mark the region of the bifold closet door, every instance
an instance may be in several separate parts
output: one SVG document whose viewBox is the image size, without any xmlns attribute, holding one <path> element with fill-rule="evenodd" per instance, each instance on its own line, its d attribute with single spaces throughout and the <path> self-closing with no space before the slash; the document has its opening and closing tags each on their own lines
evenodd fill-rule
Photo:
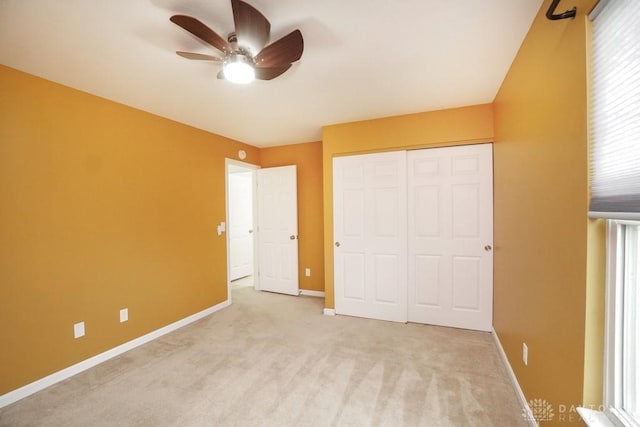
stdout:
<svg viewBox="0 0 640 427">
<path fill-rule="evenodd" d="M 492 326 L 493 276 L 493 173 L 491 144 L 475 145 L 408 151 L 408 321 L 486 331 L 490 331 Z"/>
<path fill-rule="evenodd" d="M 337 314 L 341 314 L 403 322 L 407 322 L 407 245 L 406 152 L 391 152 L 366 155 L 360 155 L 334 158 L 333 164 L 334 230 L 334 269 L 335 309 Z"/>
<path fill-rule="evenodd" d="M 336 313 L 386 320 L 421 323 L 478 330 L 490 331 L 492 324 L 493 276 L 493 181 L 491 144 L 474 145 L 340 157 L 334 159 L 334 284 Z"/>
</svg>

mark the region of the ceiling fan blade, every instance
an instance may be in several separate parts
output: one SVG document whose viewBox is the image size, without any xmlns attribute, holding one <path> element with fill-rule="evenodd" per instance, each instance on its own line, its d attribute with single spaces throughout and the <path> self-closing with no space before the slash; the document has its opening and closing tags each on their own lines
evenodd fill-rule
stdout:
<svg viewBox="0 0 640 427">
<path fill-rule="evenodd" d="M 225 40 L 214 31 L 204 24 L 195 18 L 183 15 L 175 15 L 170 18 L 172 22 L 186 30 L 197 37 L 221 51 L 226 53 L 231 51 L 230 47 L 226 40 Z"/>
<path fill-rule="evenodd" d="M 287 71 L 293 64 L 286 64 L 288 65 L 278 67 L 266 68 L 255 68 L 255 78 L 262 80 L 270 80 L 275 78 Z"/>
<path fill-rule="evenodd" d="M 304 42 L 300 30 L 296 30 L 276 41 L 263 49 L 255 58 L 256 66 L 262 68 L 266 68 L 281 67 L 296 61 L 300 59 L 304 48 Z"/>
<path fill-rule="evenodd" d="M 223 62 L 223 59 L 215 56 L 188 52 L 178 51 L 175 53 L 182 57 L 189 59 L 196 60 L 204 60 L 218 62 Z"/>
<path fill-rule="evenodd" d="M 270 27 L 270 23 L 258 10 L 241 0 L 231 0 L 235 26 L 235 30 L 239 46 L 246 47 L 250 50 L 251 56 L 255 56 L 259 52 L 260 52 L 267 43 L 269 39 Z"/>
</svg>

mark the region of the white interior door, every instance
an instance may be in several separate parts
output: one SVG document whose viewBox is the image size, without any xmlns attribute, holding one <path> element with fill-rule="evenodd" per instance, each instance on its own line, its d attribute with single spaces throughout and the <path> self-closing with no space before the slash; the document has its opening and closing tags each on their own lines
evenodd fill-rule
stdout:
<svg viewBox="0 0 640 427">
<path fill-rule="evenodd" d="M 228 224 L 229 232 L 230 280 L 235 280 L 244 277 L 249 276 L 253 274 L 254 253 L 253 236 L 253 172 L 249 171 L 243 172 L 231 172 L 228 177 L 229 195 L 228 193 L 229 211 Z"/>
<path fill-rule="evenodd" d="M 407 321 L 407 310 L 406 209 L 406 152 L 393 152 L 335 158 L 333 162 L 334 202 L 334 269 L 335 309 L 337 314 L 341 314 L 403 322 Z"/>
<path fill-rule="evenodd" d="M 475 145 L 408 151 L 408 248 L 409 270 L 408 321 L 487 331 L 492 328 L 493 274 L 493 191 L 492 144 Z"/>
<path fill-rule="evenodd" d="M 298 270 L 298 255 L 297 196 L 296 165 L 261 169 L 256 171 L 258 204 L 257 209 L 258 224 L 259 264 L 258 286 L 260 290 L 295 295 L 299 295 Z"/>
</svg>

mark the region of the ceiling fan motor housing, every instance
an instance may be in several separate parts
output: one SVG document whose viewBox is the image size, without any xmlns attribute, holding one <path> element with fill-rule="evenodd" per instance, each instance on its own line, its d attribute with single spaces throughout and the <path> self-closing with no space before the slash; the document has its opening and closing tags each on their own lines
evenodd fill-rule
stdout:
<svg viewBox="0 0 640 427">
<path fill-rule="evenodd" d="M 241 52 L 237 51 L 225 56 L 223 64 L 224 65 L 232 63 L 243 63 L 248 65 L 254 68 L 254 63 L 253 58 Z"/>
</svg>

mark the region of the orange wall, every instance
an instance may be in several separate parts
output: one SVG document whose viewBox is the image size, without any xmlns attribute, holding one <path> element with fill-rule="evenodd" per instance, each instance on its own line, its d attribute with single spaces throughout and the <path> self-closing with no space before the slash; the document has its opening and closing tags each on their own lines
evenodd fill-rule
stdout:
<svg viewBox="0 0 640 427">
<path fill-rule="evenodd" d="M 586 295 L 591 274 L 602 276 L 601 269 L 587 263 L 592 258 L 600 259 L 586 239 L 593 228 L 593 241 L 601 241 L 602 226 L 587 222 L 586 37 L 584 14 L 596 0 L 580 5 L 578 19 L 552 22 L 543 17 L 550 0 L 545 1 L 493 104 L 453 109 L 329 126 L 323 128 L 323 142 L 258 149 L 76 91 L 0 66 L 0 294 L 0 394 L 6 392 L 227 299 L 225 236 L 215 236 L 215 225 L 224 219 L 224 157 L 234 158 L 240 147 L 248 152 L 247 161 L 267 167 L 295 163 L 299 167 L 300 268 L 311 267 L 312 278 L 301 277 L 301 288 L 326 291 L 326 307 L 333 308 L 332 157 L 346 154 L 494 141 L 494 245 L 494 325 L 527 399 L 544 398 L 555 406 L 580 404 L 587 392 L 597 396 L 598 382 L 586 389 L 585 347 L 601 348 L 601 341 L 585 340 L 586 303 L 601 317 L 601 280 L 594 280 L 593 295 Z M 87 337 L 72 339 L 72 323 L 86 321 Z M 130 308 L 130 322 L 118 324 L 118 309 Z M 521 364 L 522 342 L 529 345 L 529 366 Z M 320 168 L 324 193 L 320 195 Z M 597 358 L 588 363 L 598 369 Z"/>
<path fill-rule="evenodd" d="M 297 164 L 298 198 L 299 265 L 299 281 L 301 289 L 309 290 L 324 291 L 323 233 L 322 201 L 322 142 L 309 143 L 266 148 L 260 149 L 261 167 L 273 167 Z M 311 268 L 311 277 L 304 276 L 305 268 Z"/>
<path fill-rule="evenodd" d="M 234 158 L 239 148 L 248 152 L 247 161 L 259 164 L 258 149 L 0 66 L 0 344 L 0 395 L 111 348 L 226 300 L 227 296 L 225 236 L 216 236 L 216 224 L 225 219 L 225 157 Z M 85 321 L 87 336 L 74 340 L 73 323 Z M 119 324 L 118 312 L 128 306 L 130 321 Z"/>
<path fill-rule="evenodd" d="M 328 126 L 323 128 L 323 174 L 324 196 L 324 244 L 325 270 L 325 307 L 334 308 L 333 229 L 332 159 L 336 156 L 357 153 L 421 148 L 483 142 L 491 142 L 493 138 L 493 113 L 491 104 L 436 111 Z"/>
<path fill-rule="evenodd" d="M 578 5 L 579 16 L 575 20 L 549 21 L 544 16 L 551 0 L 545 0 L 494 102 L 495 132 L 494 157 L 495 206 L 494 227 L 494 326 L 527 399 L 545 399 L 556 408 L 555 424 L 563 425 L 557 406 L 582 404 L 583 390 L 585 335 L 585 311 L 587 267 L 588 154 L 587 131 L 586 28 L 585 15 L 595 1 L 588 1 Z M 522 342 L 527 342 L 529 350 L 529 366 L 522 364 Z"/>
</svg>

